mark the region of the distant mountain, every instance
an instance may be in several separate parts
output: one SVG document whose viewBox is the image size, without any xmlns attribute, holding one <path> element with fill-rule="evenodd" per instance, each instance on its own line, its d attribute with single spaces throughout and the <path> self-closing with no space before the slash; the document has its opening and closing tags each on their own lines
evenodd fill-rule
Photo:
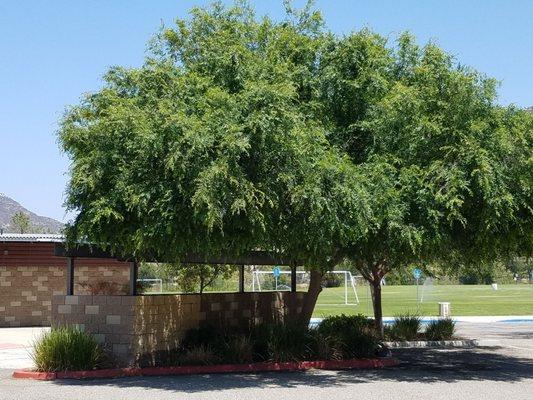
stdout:
<svg viewBox="0 0 533 400">
<path fill-rule="evenodd" d="M 533 106 L 529 107 L 525 107 L 527 108 L 524 110 L 531 112 L 533 112 Z"/>
<path fill-rule="evenodd" d="M 62 230 L 64 225 L 60 222 L 52 218 L 40 216 L 28 210 L 14 200 L 5 195 L 0 192 L 0 228 L 4 230 L 7 233 L 14 233 L 15 231 L 11 225 L 11 221 L 15 213 L 22 212 L 29 216 L 31 225 L 31 232 L 36 233 L 58 233 Z"/>
</svg>

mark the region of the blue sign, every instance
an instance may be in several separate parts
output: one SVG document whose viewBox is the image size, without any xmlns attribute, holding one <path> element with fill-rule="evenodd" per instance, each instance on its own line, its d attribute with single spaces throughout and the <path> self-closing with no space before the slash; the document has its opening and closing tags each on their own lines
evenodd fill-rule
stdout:
<svg viewBox="0 0 533 400">
<path fill-rule="evenodd" d="M 280 276 L 280 268 L 276 266 L 275 268 L 274 266 L 273 273 L 274 277 L 277 278 Z"/>
<path fill-rule="evenodd" d="M 422 275 L 422 271 L 418 268 L 415 268 L 413 271 L 413 275 L 415 279 L 420 279 Z"/>
</svg>

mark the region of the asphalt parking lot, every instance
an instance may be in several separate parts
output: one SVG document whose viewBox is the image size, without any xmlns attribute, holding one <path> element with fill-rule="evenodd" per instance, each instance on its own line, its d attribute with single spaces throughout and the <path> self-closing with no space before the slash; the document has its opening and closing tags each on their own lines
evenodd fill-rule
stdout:
<svg viewBox="0 0 533 400">
<path fill-rule="evenodd" d="M 403 362 L 399 367 L 384 370 L 346 371 L 314 371 L 302 373 L 268 373 L 248 375 L 241 374 L 170 377 L 131 378 L 84 381 L 60 381 L 48 382 L 15 380 L 10 377 L 12 369 L 6 368 L 0 369 L 0 399 L 44 400 L 49 399 L 129 399 L 217 399 L 322 399 L 326 398 L 345 399 L 363 398 L 368 399 L 504 399 L 531 400 L 533 391 L 533 323 L 495 323 L 491 324 L 460 324 L 458 332 L 462 337 L 481 338 L 497 342 L 498 346 L 469 349 L 412 349 L 396 350 L 393 354 Z"/>
</svg>

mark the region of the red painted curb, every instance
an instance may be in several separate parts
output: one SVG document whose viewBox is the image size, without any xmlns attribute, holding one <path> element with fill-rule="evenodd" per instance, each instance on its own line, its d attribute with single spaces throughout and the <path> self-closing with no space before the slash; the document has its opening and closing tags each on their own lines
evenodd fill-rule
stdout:
<svg viewBox="0 0 533 400">
<path fill-rule="evenodd" d="M 379 368 L 390 367 L 398 365 L 399 360 L 392 358 L 385 358 L 381 359 L 362 359 L 294 362 L 272 363 L 266 362 L 247 364 L 235 364 L 191 366 L 160 367 L 107 369 L 84 371 L 39 372 L 24 370 L 15 371 L 12 378 L 44 380 L 65 379 L 104 378 L 112 378 L 138 376 L 153 376 L 226 373 L 249 372 L 290 371 L 300 371 L 312 369 L 326 369 L 330 370 L 347 369 Z"/>
<path fill-rule="evenodd" d="M 39 372 L 27 370 L 18 370 L 13 372 L 12 376 L 14 377 L 12 378 L 23 379 L 48 380 L 55 380 L 56 378 L 56 373 L 54 372 Z"/>
</svg>

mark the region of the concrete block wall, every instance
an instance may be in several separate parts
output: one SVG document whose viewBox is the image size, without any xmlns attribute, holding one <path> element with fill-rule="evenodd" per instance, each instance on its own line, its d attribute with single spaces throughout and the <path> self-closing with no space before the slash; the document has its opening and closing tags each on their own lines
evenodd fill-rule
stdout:
<svg viewBox="0 0 533 400">
<path fill-rule="evenodd" d="M 52 321 L 54 325 L 77 325 L 82 329 L 94 335 L 115 358 L 121 365 L 133 365 L 140 359 L 154 362 L 158 353 L 177 348 L 186 331 L 205 323 L 222 328 L 247 329 L 259 323 L 297 316 L 301 311 L 305 293 L 272 292 L 260 293 L 207 293 L 201 294 L 129 296 L 82 295 L 72 296 L 57 295 L 53 297 L 52 308 Z"/>
<path fill-rule="evenodd" d="M 51 323 L 52 295 L 64 295 L 66 291 L 66 265 L 59 266 L 0 266 L 0 327 L 31 326 L 49 326 Z M 126 294 L 124 290 L 129 284 L 129 268 L 125 266 L 85 266 L 81 265 L 75 267 L 75 293 L 88 294 L 91 290 L 90 283 L 95 283 L 100 280 L 110 282 L 110 286 Z"/>
<path fill-rule="evenodd" d="M 107 294 L 120 294 L 124 295 L 129 293 L 130 277 L 130 269 L 126 266 L 92 266 L 76 265 L 74 277 L 74 294 L 96 294 L 92 291 L 97 290 L 103 291 Z"/>
<path fill-rule="evenodd" d="M 45 326 L 50 325 L 52 296 L 65 293 L 65 283 L 64 268 L 58 267 L 34 267 L 24 266 L 12 267 L 0 266 L 0 327 L 12 326 Z"/>
</svg>

